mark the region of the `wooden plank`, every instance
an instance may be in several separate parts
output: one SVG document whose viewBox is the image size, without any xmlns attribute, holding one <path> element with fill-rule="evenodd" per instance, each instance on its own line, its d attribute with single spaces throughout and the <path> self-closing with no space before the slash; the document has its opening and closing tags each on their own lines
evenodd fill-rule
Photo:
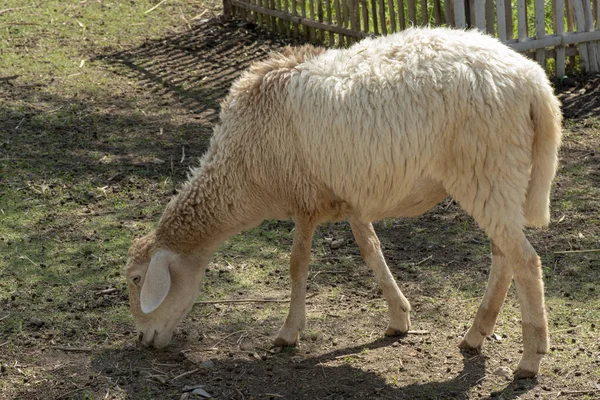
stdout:
<svg viewBox="0 0 600 400">
<path fill-rule="evenodd" d="M 400 30 L 402 30 L 406 29 L 405 15 L 404 8 L 404 0 L 397 0 L 398 14 L 399 26 Z"/>
<path fill-rule="evenodd" d="M 387 27 L 386 19 L 385 6 L 384 0 L 378 0 L 379 19 L 381 27 L 381 31 L 382 35 L 387 35 L 388 32 Z M 370 1 L 374 1 L 376 0 L 372 0 Z"/>
<path fill-rule="evenodd" d="M 434 10 L 434 18 L 435 24 L 439 26 L 440 25 L 442 24 L 440 0 L 433 0 Z"/>
<path fill-rule="evenodd" d="M 361 7 L 363 22 L 362 31 L 365 32 L 369 32 L 369 13 L 367 0 L 361 0 Z"/>
<path fill-rule="evenodd" d="M 506 30 L 506 34 L 507 40 L 512 39 L 513 37 L 513 28 L 512 7 L 512 0 L 505 0 L 505 12 Z"/>
<path fill-rule="evenodd" d="M 518 24 L 518 40 L 523 41 L 528 38 L 527 25 L 527 15 L 526 4 L 525 0 L 517 0 Z"/>
<path fill-rule="evenodd" d="M 454 0 L 454 4 L 455 26 L 460 29 L 462 29 L 466 27 L 465 7 L 465 3 L 464 2 L 459 0 Z"/>
<path fill-rule="evenodd" d="M 332 12 L 331 1 L 329 0 L 325 0 L 326 7 L 327 21 L 328 24 L 331 25 L 333 20 L 332 17 Z M 332 31 L 328 31 L 329 35 L 329 46 L 334 46 L 335 44 L 335 39 L 334 34 Z"/>
<path fill-rule="evenodd" d="M 324 19 L 323 0 L 317 0 L 317 18 L 318 22 L 323 23 Z M 324 43 L 325 39 L 325 31 L 321 29 L 319 31 L 319 39 L 320 43 Z"/>
<path fill-rule="evenodd" d="M 374 30 L 375 35 L 378 35 L 379 33 L 377 11 L 376 1 L 374 0 L 370 0 L 372 8 L 372 15 Z"/>
<path fill-rule="evenodd" d="M 565 32 L 562 36 L 552 35 L 547 35 L 542 39 L 531 39 L 524 41 L 511 40 L 507 41 L 507 45 L 517 51 L 522 52 L 536 50 L 542 48 L 580 44 L 585 44 L 592 41 L 596 41 L 600 40 L 600 30 L 595 30 L 591 32 Z"/>
<path fill-rule="evenodd" d="M 350 26 L 352 30 L 356 31 L 360 31 L 360 26 L 359 5 L 359 0 L 349 0 L 349 4 L 350 10 L 349 8 L 350 16 Z"/>
<path fill-rule="evenodd" d="M 498 38 L 503 42 L 507 41 L 506 21 L 506 17 L 505 13 L 506 11 L 505 4 L 505 0 L 497 0 L 496 7 L 497 18 L 498 28 Z"/>
<path fill-rule="evenodd" d="M 594 31 L 594 24 L 592 11 L 591 4 L 589 0 L 582 0 L 583 9 L 585 22 L 585 30 L 589 32 Z M 590 64 L 591 72 L 599 72 L 599 68 L 598 49 L 597 43 L 590 43 L 588 46 L 588 51 L 590 60 Z"/>
<path fill-rule="evenodd" d="M 489 34 L 493 36 L 495 36 L 495 28 L 494 7 L 494 0 L 486 0 L 486 29 Z"/>
<path fill-rule="evenodd" d="M 408 25 L 411 26 L 417 25 L 416 8 L 415 0 L 408 0 L 408 14 L 409 20 Z"/>
<path fill-rule="evenodd" d="M 564 17 L 565 9 L 564 0 L 555 0 L 554 5 L 553 15 L 555 16 L 555 23 L 554 25 L 555 35 L 560 36 L 564 35 Z M 556 46 L 556 54 L 555 58 L 556 64 L 556 74 L 558 78 L 562 78 L 565 74 L 565 46 Z"/>
<path fill-rule="evenodd" d="M 391 32 L 397 32 L 397 30 L 396 17 L 394 7 L 394 0 L 388 0 L 388 8 L 390 24 L 391 28 Z"/>
<path fill-rule="evenodd" d="M 444 0 L 445 19 L 447 26 L 452 27 L 456 26 L 455 25 L 454 10 L 454 1 L 452 0 Z"/>
<path fill-rule="evenodd" d="M 542 39 L 546 36 L 545 25 L 545 11 L 544 0 L 535 0 L 534 3 L 535 23 L 536 31 L 536 39 Z M 544 49 L 538 49 L 536 53 L 536 60 L 545 70 L 546 66 L 545 52 Z"/>
<path fill-rule="evenodd" d="M 316 21 L 315 14 L 315 9 L 314 4 L 315 0 L 308 0 L 309 2 L 309 6 L 310 18 L 312 21 Z M 310 40 L 314 42 L 316 37 L 316 29 L 312 28 L 310 32 Z"/>
<path fill-rule="evenodd" d="M 572 0 L 575 13 L 576 29 L 577 32 L 585 32 L 585 21 L 584 17 L 582 1 L 580 0 Z M 591 72 L 590 65 L 590 59 L 588 51 L 588 47 L 586 43 L 580 43 L 578 47 L 579 47 L 579 54 L 581 63 L 583 68 L 585 72 Z"/>
<path fill-rule="evenodd" d="M 427 0 L 421 0 L 421 17 L 422 25 L 427 27 L 429 19 L 428 16 Z"/>
<path fill-rule="evenodd" d="M 476 0 L 474 1 L 475 11 L 475 25 L 480 31 L 485 32 L 486 32 L 485 10 L 485 6 L 486 0 Z"/>
<path fill-rule="evenodd" d="M 367 36 L 367 34 L 363 32 L 356 32 L 346 28 L 338 26 L 329 25 L 325 23 L 322 23 L 298 16 L 293 16 L 280 11 L 275 10 L 242 2 L 238 0 L 231 0 L 232 5 L 241 7 L 261 13 L 271 17 L 278 18 L 295 23 L 302 24 L 310 28 L 330 30 L 334 32 L 354 38 L 361 39 Z"/>
</svg>

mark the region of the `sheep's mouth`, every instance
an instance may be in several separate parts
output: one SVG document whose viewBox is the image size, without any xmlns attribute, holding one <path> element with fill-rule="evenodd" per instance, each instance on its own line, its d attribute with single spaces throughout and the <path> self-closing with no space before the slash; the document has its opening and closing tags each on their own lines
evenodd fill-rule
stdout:
<svg viewBox="0 0 600 400">
<path fill-rule="evenodd" d="M 137 336 L 138 340 L 143 346 L 148 347 L 153 347 L 157 349 L 164 348 L 171 342 L 172 332 L 165 330 L 160 331 L 151 328 L 147 330 L 139 330 Z"/>
</svg>

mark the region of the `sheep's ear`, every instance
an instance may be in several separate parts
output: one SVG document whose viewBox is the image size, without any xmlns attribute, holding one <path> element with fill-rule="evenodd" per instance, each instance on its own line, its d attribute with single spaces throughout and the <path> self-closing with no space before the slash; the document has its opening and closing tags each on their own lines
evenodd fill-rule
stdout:
<svg viewBox="0 0 600 400">
<path fill-rule="evenodd" d="M 141 291 L 140 302 L 142 312 L 148 314 L 157 309 L 167 296 L 171 283 L 171 279 L 169 269 L 169 259 L 170 253 L 166 251 L 159 251 L 152 259 L 148 268 Z"/>
</svg>

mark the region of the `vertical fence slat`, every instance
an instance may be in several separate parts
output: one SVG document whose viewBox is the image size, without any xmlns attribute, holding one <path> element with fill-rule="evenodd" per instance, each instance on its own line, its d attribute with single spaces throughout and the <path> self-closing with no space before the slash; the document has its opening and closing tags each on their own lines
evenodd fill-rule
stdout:
<svg viewBox="0 0 600 400">
<path fill-rule="evenodd" d="M 494 8 L 494 0 L 486 0 L 486 29 L 487 31 L 490 35 L 495 36 L 495 29 Z"/>
<path fill-rule="evenodd" d="M 327 17 L 327 23 L 331 26 L 333 25 L 331 1 L 329 0 L 325 0 Z M 329 43 L 330 47 L 335 45 L 334 33 L 330 30 L 328 34 L 329 38 Z"/>
<path fill-rule="evenodd" d="M 319 23 L 323 23 L 324 19 L 323 2 L 324 0 L 318 0 L 317 1 L 317 16 Z M 321 43 L 324 43 L 325 33 L 323 29 L 319 29 L 319 39 Z M 325 0 L 325 1 L 329 1 L 327 0 Z"/>
<path fill-rule="evenodd" d="M 584 16 L 585 24 L 585 31 L 594 31 L 594 26 L 593 17 L 591 7 L 590 0 L 582 0 Z M 598 58 L 598 53 L 597 42 L 590 42 L 588 45 L 588 51 L 590 60 L 590 64 L 591 72 L 595 73 L 599 71 Z"/>
<path fill-rule="evenodd" d="M 570 32 L 574 32 L 575 28 L 574 27 L 574 14 L 573 4 L 572 0 L 566 0 L 566 9 L 567 31 Z M 569 59 L 569 69 L 572 70 L 575 66 L 576 59 L 575 56 L 570 56 Z"/>
<path fill-rule="evenodd" d="M 313 21 L 315 21 L 315 12 L 314 1 L 316 0 L 307 0 L 309 1 L 309 5 L 310 19 Z M 314 28 L 310 29 L 310 38 L 313 42 L 315 40 L 316 34 L 316 30 L 317 29 Z"/>
<path fill-rule="evenodd" d="M 506 34 L 507 40 L 513 39 L 513 29 L 512 8 L 512 0 L 505 0 L 505 12 L 506 30 Z"/>
<path fill-rule="evenodd" d="M 466 27 L 465 8 L 465 2 L 464 2 L 460 0 L 454 0 L 454 4 L 455 24 L 457 28 L 462 29 Z"/>
<path fill-rule="evenodd" d="M 518 24 L 518 41 L 524 41 L 528 37 L 527 28 L 527 13 L 526 4 L 525 0 L 517 0 Z"/>
<path fill-rule="evenodd" d="M 498 33 L 498 37 L 502 42 L 506 42 L 507 38 L 506 25 L 506 20 L 505 13 L 506 9 L 504 0 L 497 0 L 496 7 L 497 21 L 498 27 L 497 31 Z"/>
<path fill-rule="evenodd" d="M 421 0 L 421 17 L 422 25 L 425 26 L 428 24 L 429 17 L 428 19 L 428 17 L 427 0 Z"/>
<path fill-rule="evenodd" d="M 404 4 L 404 0 L 397 0 L 398 13 L 399 27 L 400 30 L 404 30 L 406 27 L 405 19 Z"/>
<path fill-rule="evenodd" d="M 453 0 L 444 0 L 445 19 L 446 23 L 449 27 L 451 27 L 455 26 L 454 9 L 454 4 Z"/>
<path fill-rule="evenodd" d="M 408 9 L 409 25 L 412 26 L 417 25 L 416 11 L 416 7 L 415 0 L 408 0 Z"/>
<path fill-rule="evenodd" d="M 396 18 L 395 14 L 394 5 L 394 0 L 388 0 L 388 7 L 390 24 L 391 28 L 391 32 L 397 32 Z"/>
<path fill-rule="evenodd" d="M 555 17 L 555 34 L 558 36 L 562 36 L 564 33 L 564 20 L 565 6 L 563 0 L 555 0 L 555 8 L 553 14 Z M 560 78 L 565 75 L 565 46 L 556 46 L 556 75 Z"/>
<path fill-rule="evenodd" d="M 475 6 L 475 25 L 480 31 L 485 32 L 486 32 L 485 9 L 486 4 L 486 0 L 475 0 L 474 4 Z"/>
<path fill-rule="evenodd" d="M 379 34 L 377 10 L 376 1 L 372 0 L 370 0 L 372 9 L 371 13 L 372 13 L 373 24 L 375 36 Z"/>
<path fill-rule="evenodd" d="M 441 14 L 441 9 L 440 0 L 433 0 L 434 4 L 434 16 L 435 24 L 437 25 L 441 25 L 442 21 Z"/>
<path fill-rule="evenodd" d="M 387 32 L 387 27 L 385 11 L 385 5 L 384 0 L 378 0 L 379 18 L 381 27 L 381 31 L 382 35 L 387 35 L 388 31 Z M 376 0 L 372 0 L 370 1 L 374 1 Z"/>
<path fill-rule="evenodd" d="M 583 8 L 581 0 L 568 0 L 573 2 L 574 12 L 575 10 L 576 32 L 583 32 L 585 29 L 585 25 L 583 13 Z M 590 65 L 587 44 L 585 43 L 580 43 L 578 47 L 579 47 L 579 54 L 581 63 L 583 67 L 586 72 L 590 72 Z"/>
<path fill-rule="evenodd" d="M 367 0 L 361 0 L 361 4 L 363 21 L 363 26 L 362 28 L 364 32 L 369 32 L 369 12 L 368 7 Z"/>
<path fill-rule="evenodd" d="M 546 36 L 545 27 L 545 4 L 544 0 L 535 0 L 534 4 L 536 39 L 541 39 Z M 545 69 L 546 65 L 545 54 L 545 48 L 540 49 L 536 50 L 536 59 L 539 64 Z"/>
</svg>

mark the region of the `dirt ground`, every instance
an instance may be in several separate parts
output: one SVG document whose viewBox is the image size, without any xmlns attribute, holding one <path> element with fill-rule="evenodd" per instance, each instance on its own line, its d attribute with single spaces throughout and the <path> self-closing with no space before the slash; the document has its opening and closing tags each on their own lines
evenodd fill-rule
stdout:
<svg viewBox="0 0 600 400">
<path fill-rule="evenodd" d="M 316 236 L 311 268 L 307 327 L 298 346 L 275 351 L 269 346 L 285 315 L 287 304 L 269 302 L 197 304 L 175 333 L 173 345 L 161 351 L 144 349 L 136 345 L 134 328 L 126 307 L 127 297 L 122 274 L 125 256 L 101 261 L 95 249 L 56 257 L 64 264 L 74 263 L 71 257 L 83 257 L 98 268 L 98 279 L 91 282 L 73 265 L 67 278 L 58 278 L 42 299 L 34 298 L 46 275 L 35 283 L 23 282 L 0 299 L 0 318 L 7 318 L 0 339 L 0 399 L 165 399 L 204 398 L 191 392 L 198 385 L 215 399 L 355 399 L 600 398 L 600 342 L 597 328 L 600 261 L 598 252 L 576 252 L 600 248 L 600 120 L 600 76 L 578 77 L 573 86 L 556 86 L 564 105 L 566 135 L 553 200 L 553 224 L 549 230 L 527 233 L 544 262 L 553 346 L 538 379 L 514 381 L 504 374 L 517 366 L 521 350 L 520 313 L 512 288 L 494 336 L 489 338 L 480 354 L 460 352 L 456 345 L 474 316 L 489 270 L 489 242 L 466 215 L 448 199 L 418 220 L 383 221 L 376 225 L 389 264 L 413 307 L 413 333 L 401 338 L 383 338 L 387 320 L 385 304 L 369 270 L 365 267 L 345 222 L 322 226 Z M 258 31 L 251 24 L 215 18 L 195 23 L 183 33 L 168 34 L 132 47 L 99 52 L 90 48 L 90 65 L 124 83 L 105 98 L 82 94 L 77 106 L 74 99 L 46 98 L 34 84 L 0 82 L 3 101 L 40 100 L 54 107 L 73 107 L 92 118 L 57 119 L 27 128 L 45 134 L 25 139 L 13 130 L 30 110 L 4 114 L 4 157 L 42 163 L 47 178 L 66 171 L 110 192 L 123 192 L 125 214 L 117 214 L 109 230 L 91 228 L 82 236 L 76 225 L 80 216 L 102 217 L 108 211 L 97 191 L 61 192 L 54 204 L 73 204 L 79 218 L 66 219 L 48 203 L 31 231 L 20 240 L 1 237 L 8 266 L 22 254 L 13 248 L 56 234 L 75 245 L 109 246 L 116 232 L 128 231 L 117 251 L 126 250 L 129 239 L 147 231 L 157 219 L 163 206 L 205 149 L 219 111 L 219 104 L 234 79 L 251 63 L 290 42 Z M 286 299 L 289 286 L 286 267 L 293 224 L 271 221 L 226 243 L 210 266 L 202 300 L 257 299 Z M 34 181 L 41 172 L 17 172 L 4 162 L 3 167 L 13 185 Z M 127 140 L 104 135 L 108 127 L 117 125 Z M 95 152 L 97 158 L 78 157 L 72 146 Z M 118 112 L 137 108 L 153 111 L 148 117 Z M 146 181 L 162 182 L 167 175 L 171 183 L 145 190 Z M 43 264 L 34 259 L 31 271 L 38 273 Z M 2 272 L 4 279 L 16 279 L 8 269 Z M 108 320 L 101 316 L 114 313 L 120 318 Z"/>
</svg>

